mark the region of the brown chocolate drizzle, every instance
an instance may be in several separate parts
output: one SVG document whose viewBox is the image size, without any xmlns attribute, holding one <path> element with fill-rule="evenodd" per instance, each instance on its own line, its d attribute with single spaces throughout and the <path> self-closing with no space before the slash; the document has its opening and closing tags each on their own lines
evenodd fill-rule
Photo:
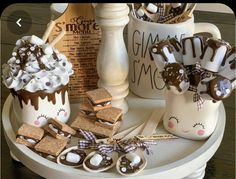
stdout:
<svg viewBox="0 0 236 179">
<path fill-rule="evenodd" d="M 236 50 L 236 46 L 233 46 L 229 51 L 227 54 L 227 56 L 226 54 L 222 62 L 221 66 L 224 66 L 226 62 L 226 61 L 231 55 L 235 54 L 236 56 L 235 52 Z M 236 58 L 232 59 L 235 60 L 235 59 Z M 230 63 L 230 62 L 229 61 L 229 63 Z"/>
<path fill-rule="evenodd" d="M 171 63 L 167 65 L 166 65 L 162 73 L 162 77 L 164 81 L 165 82 L 168 89 L 171 87 L 169 86 L 175 86 L 180 93 L 182 90 L 180 86 L 180 85 L 182 81 L 189 82 L 189 80 L 184 68 L 181 64 L 177 63 Z M 180 73 L 180 70 L 183 70 L 183 73 Z"/>
<path fill-rule="evenodd" d="M 170 38 L 172 39 L 169 39 L 170 44 L 174 47 L 177 52 L 181 51 L 180 50 L 179 46 L 180 48 L 181 46 L 181 45 L 179 41 L 175 38 Z"/>
<path fill-rule="evenodd" d="M 183 53 L 184 56 L 186 53 L 186 47 L 185 49 L 186 45 L 185 47 L 186 43 L 186 40 L 190 40 L 192 48 L 193 55 L 194 59 L 196 56 L 196 52 L 194 44 L 194 39 L 200 39 L 201 47 L 201 51 L 203 51 L 203 42 L 201 38 L 197 36 L 193 36 L 195 37 L 189 37 L 182 39 Z"/>
<path fill-rule="evenodd" d="M 163 40 L 161 41 L 151 48 L 151 49 L 155 47 L 157 49 L 157 53 L 156 51 L 155 54 L 159 54 L 163 57 L 165 61 L 168 61 L 168 58 L 165 54 L 163 50 L 165 46 L 168 50 L 170 54 L 171 53 L 173 52 L 173 49 L 169 41 L 170 40 Z M 151 60 L 153 60 L 152 57 Z"/>
<path fill-rule="evenodd" d="M 59 89 L 52 93 L 46 93 L 46 92 L 42 90 L 34 92 L 34 93 L 26 91 L 27 90 L 22 90 L 16 91 L 13 89 L 11 89 L 11 92 L 14 97 L 17 96 L 19 100 L 21 108 L 23 108 L 23 102 L 27 105 L 30 100 L 31 105 L 34 106 L 35 110 L 38 110 L 39 98 L 44 99 L 47 95 L 48 99 L 48 102 L 52 102 L 54 104 L 56 103 L 56 99 L 55 95 L 57 92 L 57 94 L 61 93 L 62 101 L 63 104 L 65 104 L 65 92 L 68 91 L 68 85 L 67 85 L 59 88 Z"/>
<path fill-rule="evenodd" d="M 236 70 L 236 60 L 235 58 L 233 62 L 230 66 L 230 69 L 234 70 L 235 68 Z"/>
<path fill-rule="evenodd" d="M 226 53 L 229 49 L 230 49 L 230 45 L 226 42 L 220 39 L 217 39 L 209 38 L 207 41 L 202 54 L 200 58 L 203 59 L 203 58 L 208 47 L 210 47 L 213 51 L 212 55 L 210 59 L 211 62 L 213 62 L 217 49 L 221 47 L 221 46 L 225 46 L 227 49 Z M 225 58 L 227 53 L 225 55 L 224 59 Z"/>
<path fill-rule="evenodd" d="M 40 69 L 45 69 L 45 65 L 41 62 L 40 58 L 44 55 L 45 55 L 41 47 L 36 45 L 34 45 L 27 41 L 25 41 L 25 44 L 17 49 L 17 58 L 20 59 L 20 63 L 21 69 L 24 69 L 27 62 L 28 62 L 27 59 L 28 59 L 30 54 L 28 56 L 28 52 L 29 53 L 33 54 L 36 58 L 36 59 L 38 62 Z M 35 49 L 34 50 L 30 50 L 31 47 Z M 24 51 L 22 50 L 25 49 Z"/>
</svg>

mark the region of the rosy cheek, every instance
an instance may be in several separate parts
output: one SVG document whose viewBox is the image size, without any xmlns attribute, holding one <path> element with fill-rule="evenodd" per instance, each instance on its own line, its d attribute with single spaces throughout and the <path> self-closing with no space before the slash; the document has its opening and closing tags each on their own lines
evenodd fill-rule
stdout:
<svg viewBox="0 0 236 179">
<path fill-rule="evenodd" d="M 198 129 L 197 134 L 200 136 L 204 135 L 205 131 L 203 130 L 199 130 Z"/>
<path fill-rule="evenodd" d="M 66 111 L 64 114 L 64 117 L 67 117 L 68 113 Z"/>
<path fill-rule="evenodd" d="M 174 126 L 174 125 L 170 120 L 168 123 L 168 127 L 171 128 L 175 127 Z"/>
<path fill-rule="evenodd" d="M 35 120 L 34 123 L 35 125 L 39 125 L 39 121 L 37 120 Z"/>
</svg>

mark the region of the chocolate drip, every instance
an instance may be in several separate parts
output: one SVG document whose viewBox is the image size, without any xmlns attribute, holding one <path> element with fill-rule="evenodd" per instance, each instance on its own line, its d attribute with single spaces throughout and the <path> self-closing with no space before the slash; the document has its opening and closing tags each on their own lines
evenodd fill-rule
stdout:
<svg viewBox="0 0 236 179">
<path fill-rule="evenodd" d="M 63 106 L 65 103 L 65 92 L 68 91 L 68 85 L 67 85 L 59 88 L 59 89 L 52 93 L 46 93 L 46 92 L 42 90 L 33 93 L 25 90 L 14 91 L 16 90 L 12 89 L 11 88 L 11 92 L 14 97 L 17 96 L 19 100 L 21 108 L 23 108 L 23 102 L 27 105 L 30 100 L 31 105 L 34 106 L 35 110 L 38 110 L 38 104 L 39 96 L 41 99 L 45 99 L 43 98 L 48 97 L 48 102 L 52 102 L 54 104 L 56 103 L 56 99 L 55 95 L 57 92 L 57 94 L 61 93 L 61 95 Z"/>
<path fill-rule="evenodd" d="M 169 39 L 170 44 L 174 47 L 177 52 L 179 52 L 181 47 L 181 45 L 179 41 L 175 38 L 170 38 L 172 39 Z M 180 47 L 180 48 L 179 49 L 179 47 Z"/>
<path fill-rule="evenodd" d="M 188 82 L 189 80 L 186 73 L 184 68 L 181 64 L 175 63 L 171 63 L 167 65 L 166 65 L 162 74 L 163 79 L 166 84 L 168 89 L 170 89 L 170 86 L 175 86 L 179 92 L 182 92 L 180 85 L 182 81 Z M 182 73 L 179 72 L 182 70 Z"/>
<path fill-rule="evenodd" d="M 165 54 L 163 50 L 165 47 L 168 49 L 169 53 L 172 53 L 173 51 L 173 49 L 169 41 L 167 40 L 163 40 L 161 41 L 157 44 L 155 46 L 157 50 L 158 51 L 154 53 L 157 54 L 159 54 L 163 57 L 165 61 L 168 61 L 168 58 Z M 151 60 L 153 60 L 152 58 Z"/>
<path fill-rule="evenodd" d="M 210 61 L 213 62 L 217 49 L 218 49 L 222 46 L 225 46 L 227 48 L 227 52 L 229 50 L 230 46 L 227 42 L 224 41 L 219 39 L 215 39 L 209 38 L 206 43 L 206 45 L 204 49 L 204 51 L 201 56 L 200 58 L 203 59 L 204 56 L 208 47 L 209 47 L 213 50 L 212 57 L 211 55 Z M 225 58 L 227 53 L 226 53 L 224 58 Z"/>
<path fill-rule="evenodd" d="M 230 69 L 235 70 L 236 68 L 236 63 L 235 58 L 233 62 L 230 66 Z"/>
<path fill-rule="evenodd" d="M 184 56 L 186 53 L 186 47 L 185 49 L 186 45 L 185 47 L 186 41 L 186 40 L 190 40 L 191 42 L 192 49 L 193 55 L 193 57 L 196 58 L 196 50 L 194 44 L 194 39 L 199 39 L 201 44 L 201 51 L 203 51 L 203 43 L 201 38 L 199 37 L 189 37 L 182 39 L 183 53 Z"/>
<path fill-rule="evenodd" d="M 236 48 L 236 46 L 233 46 L 227 54 L 227 56 L 226 54 L 222 62 L 221 66 L 224 66 L 226 62 L 227 58 L 228 58 L 232 55 L 235 54 Z M 236 58 L 232 59 L 235 60 L 235 59 Z"/>
<path fill-rule="evenodd" d="M 29 55 L 33 54 L 38 62 L 40 69 L 44 69 L 46 68 L 44 64 L 41 62 L 40 58 L 44 55 L 45 55 L 41 47 L 40 47 L 36 45 L 31 44 L 30 42 L 26 41 L 24 45 L 21 47 L 17 49 L 17 58 L 20 59 L 20 65 L 21 69 L 24 69 L 26 64 L 28 61 Z M 23 50 L 24 49 L 26 50 Z M 32 50 L 33 49 L 35 50 Z M 29 53 L 31 54 L 28 54 Z"/>
</svg>

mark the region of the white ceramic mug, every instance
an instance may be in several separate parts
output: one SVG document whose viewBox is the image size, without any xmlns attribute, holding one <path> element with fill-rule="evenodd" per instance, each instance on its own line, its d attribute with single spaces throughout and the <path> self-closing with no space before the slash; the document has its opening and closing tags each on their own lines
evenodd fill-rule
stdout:
<svg viewBox="0 0 236 179">
<path fill-rule="evenodd" d="M 193 102 L 193 98 L 194 92 L 188 91 L 181 95 L 175 95 L 171 90 L 166 90 L 165 94 L 166 104 L 166 110 L 163 118 L 163 122 L 165 129 L 174 134 L 181 137 L 194 140 L 202 140 L 207 138 L 213 133 L 216 126 L 218 120 L 220 101 L 214 102 L 211 100 L 205 100 L 203 104 L 201 109 L 198 109 L 196 102 Z"/>
<path fill-rule="evenodd" d="M 128 43 L 129 67 L 129 87 L 132 92 L 141 97 L 147 98 L 151 98 L 164 99 L 164 91 L 165 85 L 162 79 L 154 62 L 150 60 L 149 48 L 150 48 L 152 44 L 156 43 L 161 40 L 169 38 L 175 37 L 179 40 L 185 37 L 192 36 L 196 33 L 207 32 L 211 34 L 216 38 L 222 38 L 219 29 L 215 25 L 208 23 L 194 23 L 194 17 L 191 18 L 183 22 L 175 24 L 166 24 L 154 23 L 140 20 L 134 17 L 132 13 L 130 13 L 130 21 L 128 25 Z"/>
<path fill-rule="evenodd" d="M 49 118 L 55 118 L 59 120 L 65 124 L 68 120 L 71 112 L 70 107 L 69 99 L 67 90 L 63 92 L 62 90 L 52 93 L 54 95 L 55 99 L 55 104 L 50 100 L 49 99 L 47 94 L 45 98 L 37 97 L 38 102 L 37 103 L 37 108 L 32 102 L 32 98 L 28 100 L 28 103 L 26 103 L 20 99 L 18 95 L 13 95 L 14 99 L 13 100 L 13 111 L 15 115 L 18 125 L 19 126 L 23 124 L 21 123 L 26 123 L 37 127 L 41 127 L 45 125 L 47 122 Z M 21 101 L 22 105 L 20 103 Z"/>
</svg>

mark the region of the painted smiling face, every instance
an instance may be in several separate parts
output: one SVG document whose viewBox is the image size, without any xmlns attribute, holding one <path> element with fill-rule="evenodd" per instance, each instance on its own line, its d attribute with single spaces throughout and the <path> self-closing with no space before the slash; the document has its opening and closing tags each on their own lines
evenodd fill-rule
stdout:
<svg viewBox="0 0 236 179">
<path fill-rule="evenodd" d="M 189 139 L 198 140 L 203 140 L 209 137 L 213 132 L 216 126 L 218 118 L 218 110 L 220 102 L 213 103 L 211 100 L 205 100 L 204 105 L 199 111 L 197 108 L 197 104 L 193 100 L 193 92 L 188 91 L 182 95 L 176 95 L 169 91 L 166 91 L 166 110 L 163 121 L 165 129 L 174 134 L 181 137 Z"/>
<path fill-rule="evenodd" d="M 61 89 L 60 91 L 50 94 L 52 95 L 54 99 L 53 99 L 48 96 L 44 97 L 46 98 L 41 98 L 40 96 L 35 96 L 35 98 L 30 98 L 28 103 L 24 103 L 24 99 L 19 98 L 19 95 L 14 97 L 13 104 L 13 109 L 16 117 L 19 124 L 26 123 L 39 127 L 40 127 L 44 126 L 49 118 L 56 118 L 65 124 L 68 120 L 70 115 L 70 106 L 68 96 L 68 92 Z M 35 100 L 36 97 L 39 99 Z"/>
</svg>

